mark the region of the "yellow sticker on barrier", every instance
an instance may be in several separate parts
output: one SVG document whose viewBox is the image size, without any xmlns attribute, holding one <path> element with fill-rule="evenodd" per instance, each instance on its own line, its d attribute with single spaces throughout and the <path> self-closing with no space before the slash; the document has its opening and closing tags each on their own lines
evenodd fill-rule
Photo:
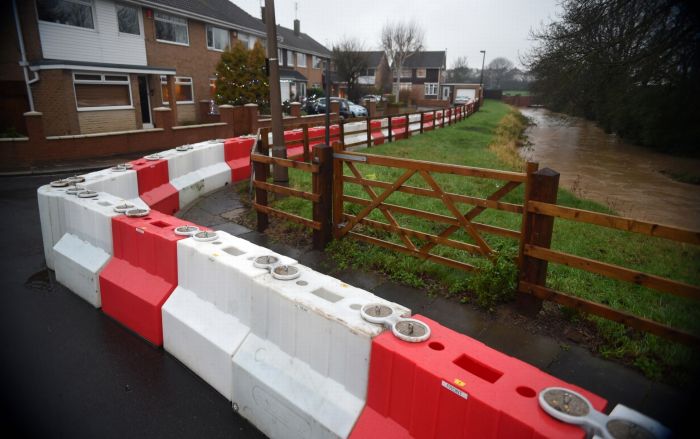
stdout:
<svg viewBox="0 0 700 439">
<path fill-rule="evenodd" d="M 453 382 L 457 385 L 461 387 L 463 387 L 467 384 L 465 382 L 457 378 L 455 378 Z"/>
</svg>

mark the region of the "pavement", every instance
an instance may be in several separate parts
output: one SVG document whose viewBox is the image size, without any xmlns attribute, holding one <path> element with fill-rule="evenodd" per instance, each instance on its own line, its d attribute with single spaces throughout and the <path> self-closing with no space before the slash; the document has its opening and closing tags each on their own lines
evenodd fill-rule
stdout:
<svg viewBox="0 0 700 439">
<path fill-rule="evenodd" d="M 4 250 L 0 256 L 0 342 L 3 347 L 2 372 L 4 384 L 0 401 L 0 430 L 4 437 L 206 438 L 265 437 L 250 424 L 233 412 L 228 401 L 169 354 L 148 344 L 56 282 L 52 272 L 45 267 L 35 189 L 58 177 L 48 174 L 38 176 L 0 177 L 0 231 L 0 247 Z M 229 221 L 244 208 L 234 191 L 227 188 L 203 198 L 181 212 L 179 216 L 241 237 L 297 259 L 301 263 L 406 306 L 455 330 L 477 339 L 498 350 L 527 362 L 559 378 L 583 387 L 608 399 L 610 407 L 622 403 L 649 415 L 680 432 L 692 414 L 689 410 L 696 406 L 691 399 L 698 387 L 676 388 L 649 380 L 639 373 L 620 364 L 604 360 L 575 345 L 563 346 L 555 339 L 532 334 L 475 309 L 441 298 L 430 297 L 423 291 L 396 284 L 378 275 L 349 269 L 339 270 L 324 252 L 291 247 L 270 241 L 266 236 Z"/>
</svg>

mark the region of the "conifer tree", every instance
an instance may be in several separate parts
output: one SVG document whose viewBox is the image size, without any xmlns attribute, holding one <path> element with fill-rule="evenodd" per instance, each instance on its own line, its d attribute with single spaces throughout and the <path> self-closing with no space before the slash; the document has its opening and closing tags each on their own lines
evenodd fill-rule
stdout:
<svg viewBox="0 0 700 439">
<path fill-rule="evenodd" d="M 231 48 L 227 48 L 222 55 L 216 70 L 216 95 L 215 99 L 217 104 L 243 105 L 249 103 L 257 103 L 263 109 L 269 105 L 269 85 L 265 63 L 265 50 L 258 40 L 252 50 L 247 49 L 242 43 L 238 42 Z"/>
</svg>

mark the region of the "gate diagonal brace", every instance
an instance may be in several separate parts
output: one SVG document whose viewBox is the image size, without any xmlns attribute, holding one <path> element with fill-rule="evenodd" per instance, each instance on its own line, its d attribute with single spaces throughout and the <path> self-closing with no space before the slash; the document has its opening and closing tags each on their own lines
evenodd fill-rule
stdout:
<svg viewBox="0 0 700 439">
<path fill-rule="evenodd" d="M 390 224 L 397 228 L 400 227 L 392 213 L 385 207 L 380 205 L 379 209 Z M 415 245 L 405 233 L 399 231 L 397 233 L 408 249 L 412 251 L 418 251 Z M 372 201 L 377 200 L 377 193 L 368 185 L 362 183 L 361 185 L 365 191 L 370 197 Z M 346 164 L 356 178 L 361 180 L 364 178 L 353 163 L 347 162 Z"/>
<path fill-rule="evenodd" d="M 427 171 L 422 170 L 418 172 L 431 187 L 435 193 L 439 195 L 445 206 L 449 209 L 465 230 L 476 242 L 481 249 L 482 253 L 486 256 L 493 254 L 493 250 L 489 246 L 478 233 L 470 221 L 466 218 L 461 213 L 456 207 L 449 196 L 445 193 L 437 183 Z"/>
<path fill-rule="evenodd" d="M 412 169 L 408 169 L 391 187 L 386 189 L 380 196 L 375 199 L 342 228 L 339 233 L 340 236 L 344 236 L 351 229 L 361 220 L 364 218 L 374 209 L 400 187 L 412 176 L 415 174 L 416 170 Z"/>
<path fill-rule="evenodd" d="M 520 183 L 510 181 L 489 196 L 485 199 L 492 201 L 497 201 L 509 193 L 520 185 Z M 488 208 L 481 206 L 475 206 L 464 215 L 464 218 L 471 221 Z M 443 232 L 438 235 L 441 238 L 448 238 L 461 228 L 457 226 L 448 226 Z M 428 242 L 419 249 L 421 253 L 427 254 L 438 244 L 434 242 Z"/>
</svg>

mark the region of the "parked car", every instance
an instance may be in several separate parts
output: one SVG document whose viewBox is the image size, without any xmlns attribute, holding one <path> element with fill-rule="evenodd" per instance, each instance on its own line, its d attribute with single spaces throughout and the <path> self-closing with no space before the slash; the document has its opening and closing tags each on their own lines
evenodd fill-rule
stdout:
<svg viewBox="0 0 700 439">
<path fill-rule="evenodd" d="M 382 97 L 379 95 L 373 95 L 369 94 L 371 95 L 366 95 L 361 98 L 361 102 L 365 102 L 363 101 L 368 100 L 375 102 L 380 102 L 382 101 Z"/>
<path fill-rule="evenodd" d="M 367 117 L 368 115 L 367 109 L 363 106 L 352 103 L 350 103 L 349 106 L 349 110 L 352 117 Z"/>
<path fill-rule="evenodd" d="M 344 119 L 353 117 L 350 111 L 350 102 L 346 99 L 339 98 L 335 97 L 331 97 L 331 101 L 337 101 L 340 103 L 339 114 L 340 112 L 340 117 Z M 317 99 L 314 108 L 316 114 L 326 114 L 326 98 L 321 98 Z"/>
<path fill-rule="evenodd" d="M 311 115 L 312 114 L 316 114 L 315 105 L 316 107 L 316 102 L 320 99 L 325 99 L 325 97 L 321 96 L 311 95 L 313 96 L 308 97 L 304 100 L 303 107 L 303 108 L 306 113 L 307 114 Z"/>
</svg>

